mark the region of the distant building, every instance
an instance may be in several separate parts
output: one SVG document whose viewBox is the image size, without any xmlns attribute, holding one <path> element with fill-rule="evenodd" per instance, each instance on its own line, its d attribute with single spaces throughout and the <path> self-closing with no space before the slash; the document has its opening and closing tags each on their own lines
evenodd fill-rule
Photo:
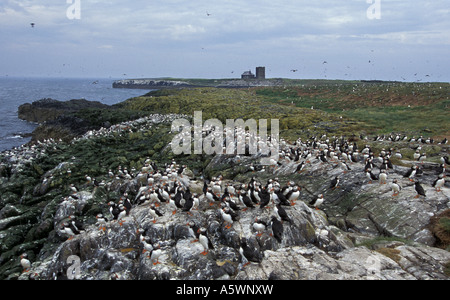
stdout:
<svg viewBox="0 0 450 300">
<path fill-rule="evenodd" d="M 254 79 L 255 77 L 255 75 L 249 70 L 250 71 L 246 71 L 241 75 L 241 79 Z"/>
<path fill-rule="evenodd" d="M 257 67 L 256 70 L 256 76 L 249 70 L 250 71 L 246 71 L 241 75 L 241 79 L 265 79 L 265 67 Z"/>
</svg>

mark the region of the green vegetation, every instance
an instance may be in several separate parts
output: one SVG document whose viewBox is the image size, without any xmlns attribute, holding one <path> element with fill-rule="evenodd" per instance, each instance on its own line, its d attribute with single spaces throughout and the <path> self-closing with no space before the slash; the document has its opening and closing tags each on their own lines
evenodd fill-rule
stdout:
<svg viewBox="0 0 450 300">
<path fill-rule="evenodd" d="M 194 111 L 203 111 L 203 120 L 217 118 L 225 124 L 227 119 L 279 119 L 280 123 L 281 136 L 295 140 L 300 136 L 325 133 L 336 135 L 345 135 L 358 134 L 361 128 L 365 127 L 363 123 L 358 122 L 319 110 L 314 110 L 282 104 L 274 103 L 258 95 L 257 90 L 251 89 L 196 88 L 187 89 L 170 89 L 151 92 L 143 96 L 130 99 L 116 106 L 116 107 L 130 111 L 137 111 L 153 113 L 175 113 L 193 115 Z"/>
<path fill-rule="evenodd" d="M 358 121 L 363 122 L 377 134 L 388 134 L 392 132 L 402 132 L 408 134 L 440 137 L 449 135 L 450 122 L 449 115 L 449 107 L 450 83 L 385 83 L 318 81 L 311 82 L 295 86 L 255 88 L 256 93 L 260 98 L 270 102 L 288 105 L 294 105 L 298 107 L 318 109 L 333 114 L 337 114 Z"/>
<path fill-rule="evenodd" d="M 450 249 L 450 209 L 447 209 L 447 210 L 438 215 L 433 217 L 430 222 L 430 228 L 436 238 L 437 238 L 438 242 L 438 246 L 439 246 L 444 249 Z"/>
</svg>

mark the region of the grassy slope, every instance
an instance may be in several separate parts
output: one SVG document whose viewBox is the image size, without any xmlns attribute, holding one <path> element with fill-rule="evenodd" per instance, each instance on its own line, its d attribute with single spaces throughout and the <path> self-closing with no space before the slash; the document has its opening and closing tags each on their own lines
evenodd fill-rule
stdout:
<svg viewBox="0 0 450 300">
<path fill-rule="evenodd" d="M 314 110 L 276 103 L 258 95 L 256 91 L 252 89 L 195 88 L 190 89 L 177 89 L 163 90 L 151 92 L 143 96 L 130 99 L 118 105 L 121 109 L 145 111 L 156 113 L 178 113 L 191 115 L 196 111 L 203 111 L 203 120 L 217 118 L 225 124 L 226 119 L 279 119 L 282 136 L 296 138 L 303 133 L 316 133 L 349 134 L 357 132 L 361 128 L 362 124 L 341 118 L 337 115 L 318 110 Z"/>
<path fill-rule="evenodd" d="M 446 83 L 381 83 L 343 82 L 311 82 L 297 86 L 273 88 L 257 88 L 256 93 L 268 102 L 292 105 L 299 107 L 319 109 L 330 113 L 334 113 L 364 122 L 369 125 L 375 127 L 375 132 L 381 134 L 394 132 L 441 137 L 450 135 L 449 101 L 450 89 L 450 84 Z"/>
</svg>

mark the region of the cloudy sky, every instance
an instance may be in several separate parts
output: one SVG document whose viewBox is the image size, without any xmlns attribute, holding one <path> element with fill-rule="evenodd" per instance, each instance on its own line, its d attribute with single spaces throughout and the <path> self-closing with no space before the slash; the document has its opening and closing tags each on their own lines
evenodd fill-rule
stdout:
<svg viewBox="0 0 450 300">
<path fill-rule="evenodd" d="M 447 0 L 420 1 L 402 0 L 325 0 L 316 1 L 296 0 L 137 0 L 129 1 L 103 0 L 0 0 L 0 76 L 89 77 L 137 78 L 146 77 L 233 78 L 250 69 L 254 72 L 255 66 L 266 66 L 266 77 L 349 79 L 374 79 L 408 81 L 433 81 L 450 82 L 450 6 Z M 35 23 L 34 29 L 29 23 Z"/>
</svg>

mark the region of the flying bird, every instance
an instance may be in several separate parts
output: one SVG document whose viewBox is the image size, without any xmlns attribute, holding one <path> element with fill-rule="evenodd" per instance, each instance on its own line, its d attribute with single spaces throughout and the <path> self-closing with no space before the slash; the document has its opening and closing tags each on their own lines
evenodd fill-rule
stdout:
<svg viewBox="0 0 450 300">
<path fill-rule="evenodd" d="M 31 22 L 33 23 L 30 23 L 30 24 L 33 29 L 35 27 L 35 23 Z"/>
</svg>

